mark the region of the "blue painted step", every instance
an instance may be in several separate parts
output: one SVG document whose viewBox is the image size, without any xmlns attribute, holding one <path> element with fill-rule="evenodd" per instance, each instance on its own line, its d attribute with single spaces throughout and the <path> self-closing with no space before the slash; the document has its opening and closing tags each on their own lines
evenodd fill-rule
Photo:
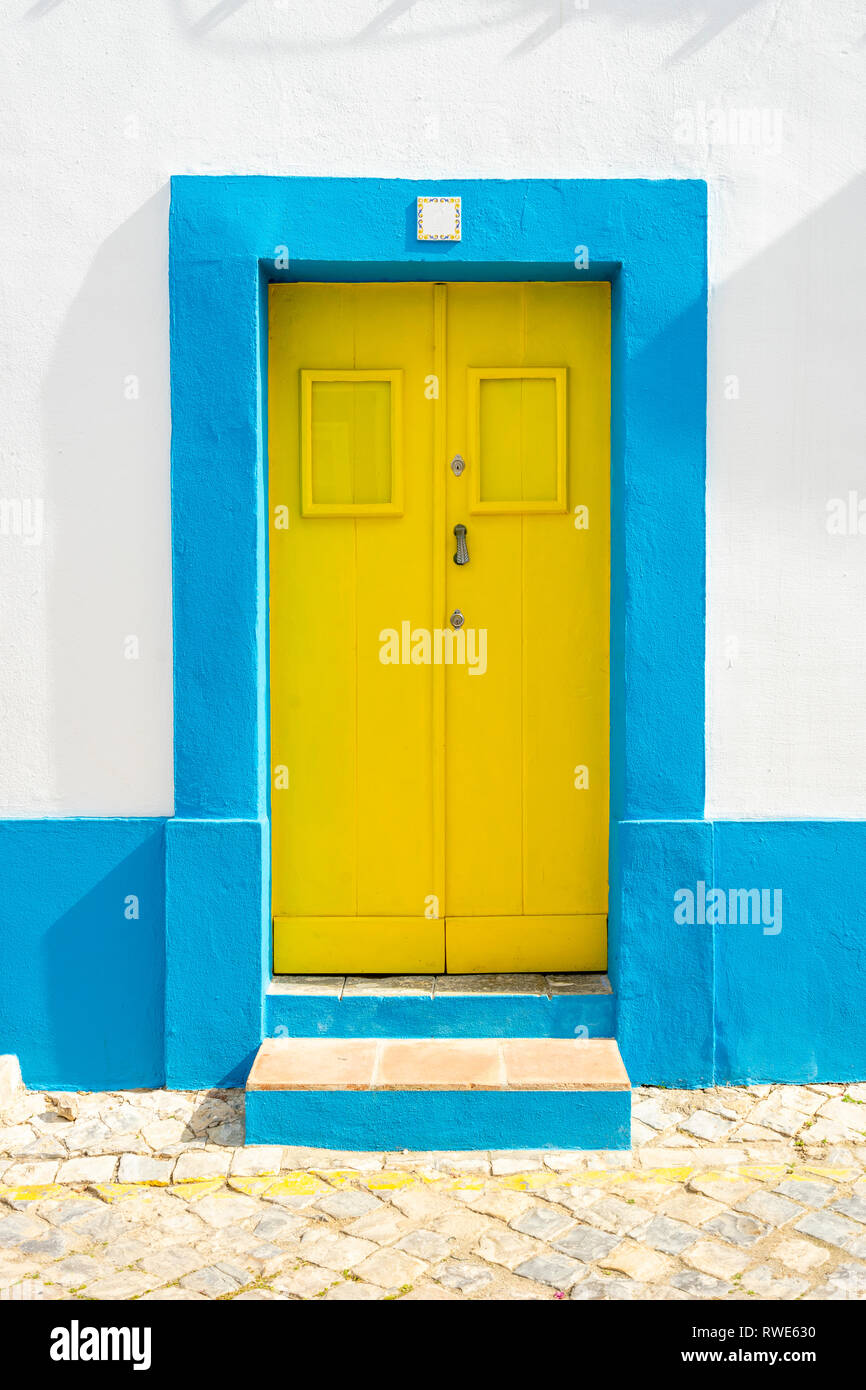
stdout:
<svg viewBox="0 0 866 1390">
<path fill-rule="evenodd" d="M 246 1083 L 246 1142 L 351 1150 L 564 1149 L 624 1149 L 630 1146 L 630 1084 L 614 1039 L 533 1039 L 265 1039 Z"/>
<path fill-rule="evenodd" d="M 356 978 L 330 977 L 275 977 L 265 998 L 265 1037 L 414 1038 L 506 1038 L 510 1037 L 611 1038 L 615 1031 L 615 1000 L 606 974 L 577 974 L 568 976 L 543 975 Z"/>
</svg>

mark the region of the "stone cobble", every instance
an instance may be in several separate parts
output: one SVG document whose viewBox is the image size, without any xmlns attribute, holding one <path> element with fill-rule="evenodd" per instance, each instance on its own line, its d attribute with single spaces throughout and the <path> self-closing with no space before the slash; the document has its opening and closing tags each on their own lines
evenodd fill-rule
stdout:
<svg viewBox="0 0 866 1390">
<path fill-rule="evenodd" d="M 633 1095 L 634 1146 L 631 1152 L 346 1153 L 275 1146 L 243 1146 L 243 1092 L 19 1093 L 0 1116 L 0 1298 L 163 1300 L 618 1299 L 692 1300 L 866 1299 L 866 1083 L 847 1086 L 762 1086 L 691 1091 L 638 1088 Z"/>
</svg>

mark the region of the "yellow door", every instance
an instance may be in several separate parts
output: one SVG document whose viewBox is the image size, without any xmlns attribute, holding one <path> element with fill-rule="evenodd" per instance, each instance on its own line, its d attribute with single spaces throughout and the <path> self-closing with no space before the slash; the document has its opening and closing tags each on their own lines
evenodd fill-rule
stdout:
<svg viewBox="0 0 866 1390">
<path fill-rule="evenodd" d="M 447 529 L 465 523 L 469 563 L 448 567 L 448 611 L 461 611 L 466 629 L 486 631 L 487 668 L 482 677 L 452 665 L 446 683 L 446 945 L 449 971 L 600 970 L 606 965 L 609 679 L 609 286 L 566 284 L 455 284 L 448 288 L 447 452 L 465 454 L 466 470 L 447 478 Z"/>
<path fill-rule="evenodd" d="M 269 412 L 271 602 L 270 606 L 273 899 L 277 972 L 338 972 L 443 971 L 445 926 L 440 915 L 426 916 L 433 877 L 434 801 L 431 770 L 434 723 L 432 667 L 381 663 L 381 630 L 432 625 L 433 437 L 424 381 L 434 354 L 432 285 L 306 285 L 273 287 L 270 296 L 270 373 Z"/>
<path fill-rule="evenodd" d="M 604 969 L 606 963 L 609 634 L 609 286 L 538 284 L 275 285 L 270 292 L 271 713 L 274 955 L 277 973 L 405 973 Z"/>
</svg>

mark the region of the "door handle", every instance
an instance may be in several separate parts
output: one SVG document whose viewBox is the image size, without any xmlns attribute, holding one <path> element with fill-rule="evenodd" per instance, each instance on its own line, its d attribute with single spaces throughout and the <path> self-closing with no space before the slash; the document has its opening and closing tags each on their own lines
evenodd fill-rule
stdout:
<svg viewBox="0 0 866 1390">
<path fill-rule="evenodd" d="M 466 565 L 469 561 L 469 554 L 466 542 L 467 527 L 464 524 L 460 523 L 455 525 L 453 533 L 457 540 L 457 550 L 453 558 L 456 565 Z"/>
</svg>

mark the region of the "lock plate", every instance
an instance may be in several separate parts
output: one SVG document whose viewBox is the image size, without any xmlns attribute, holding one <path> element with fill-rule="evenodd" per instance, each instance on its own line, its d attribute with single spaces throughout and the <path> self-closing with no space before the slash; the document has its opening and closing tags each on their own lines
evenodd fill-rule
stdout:
<svg viewBox="0 0 866 1390">
<path fill-rule="evenodd" d="M 450 465 L 451 470 L 455 477 L 460 477 L 464 471 L 466 466 L 465 461 L 460 454 L 456 454 L 452 459 Z"/>
<path fill-rule="evenodd" d="M 460 629 L 464 625 L 465 619 L 463 614 L 459 609 L 455 609 L 450 616 L 449 620 L 453 629 Z"/>
</svg>

